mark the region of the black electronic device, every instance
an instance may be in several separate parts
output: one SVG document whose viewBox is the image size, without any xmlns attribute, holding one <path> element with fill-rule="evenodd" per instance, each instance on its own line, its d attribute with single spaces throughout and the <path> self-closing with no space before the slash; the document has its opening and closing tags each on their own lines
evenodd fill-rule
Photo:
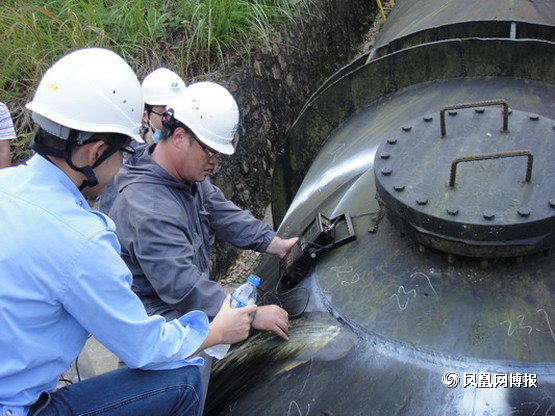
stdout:
<svg viewBox="0 0 555 416">
<path fill-rule="evenodd" d="M 356 238 L 352 224 L 351 218 L 347 212 L 331 219 L 318 212 L 316 216 L 300 235 L 298 240 L 285 257 L 280 261 L 280 271 L 281 283 L 288 287 L 293 287 L 303 279 L 316 258 L 330 249 L 340 246 Z"/>
</svg>

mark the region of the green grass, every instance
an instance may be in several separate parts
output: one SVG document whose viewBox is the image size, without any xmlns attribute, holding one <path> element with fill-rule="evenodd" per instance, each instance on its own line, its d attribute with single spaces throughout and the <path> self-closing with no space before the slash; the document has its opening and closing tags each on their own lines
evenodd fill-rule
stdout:
<svg viewBox="0 0 555 416">
<path fill-rule="evenodd" d="M 300 1 L 282 0 L 36 0 L 2 0 L 0 7 L 0 62 L 0 100 L 9 106 L 22 146 L 16 143 L 15 150 L 19 151 L 26 146 L 32 126 L 28 112 L 24 110 L 24 104 L 29 101 L 44 71 L 55 61 L 68 52 L 77 48 L 97 46 L 111 49 L 123 56 L 135 71 L 140 80 L 151 70 L 160 66 L 170 67 L 186 79 L 201 78 L 214 71 L 224 69 L 230 56 L 248 57 L 252 44 L 268 44 L 274 25 L 291 18 L 294 9 Z"/>
</svg>

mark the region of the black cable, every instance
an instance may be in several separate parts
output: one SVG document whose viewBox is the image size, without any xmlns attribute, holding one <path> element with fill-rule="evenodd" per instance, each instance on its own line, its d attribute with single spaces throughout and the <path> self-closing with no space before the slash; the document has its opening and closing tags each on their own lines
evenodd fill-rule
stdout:
<svg viewBox="0 0 555 416">
<path fill-rule="evenodd" d="M 78 381 L 81 381 L 81 378 L 78 366 L 78 363 L 79 355 L 78 355 L 75 360 L 75 367 Z"/>
<path fill-rule="evenodd" d="M 73 383 L 70 379 L 66 379 L 66 378 L 61 377 L 58 379 L 61 383 L 62 382 L 70 384 L 74 384 Z"/>
<path fill-rule="evenodd" d="M 309 301 L 310 293 L 307 288 L 301 287 L 295 287 L 287 291 L 279 293 L 279 287 L 282 283 L 283 275 L 281 275 L 276 284 L 274 292 L 265 292 L 259 289 L 262 293 L 262 304 L 276 304 L 286 310 L 287 310 L 287 305 L 283 305 L 287 298 L 292 298 L 298 291 L 302 291 L 306 292 L 304 305 L 298 313 L 291 313 L 288 311 L 290 319 L 293 319 L 301 316 L 305 311 Z M 326 245 L 318 244 L 312 241 L 301 241 L 300 246 L 300 251 L 308 250 L 309 255 L 314 257 L 318 253 L 333 247 L 336 234 L 336 225 L 343 220 L 343 217 L 339 216 L 330 221 L 325 230 L 328 233 L 332 234 L 332 242 Z M 374 211 L 369 211 L 350 218 L 356 218 L 366 216 L 375 213 Z M 268 298 L 272 298 L 273 300 L 269 302 Z"/>
<path fill-rule="evenodd" d="M 262 294 L 260 303 L 263 305 L 268 305 L 275 304 L 287 311 L 290 319 L 295 319 L 301 316 L 305 311 L 309 301 L 310 294 L 307 288 L 301 287 L 295 287 L 285 292 L 279 293 L 266 292 L 259 288 L 256 289 Z M 295 294 L 298 294 L 305 291 L 305 296 L 297 296 L 296 299 L 303 299 L 304 304 L 302 306 L 299 311 L 290 311 L 291 305 L 287 304 L 288 299 L 295 299 Z"/>
</svg>

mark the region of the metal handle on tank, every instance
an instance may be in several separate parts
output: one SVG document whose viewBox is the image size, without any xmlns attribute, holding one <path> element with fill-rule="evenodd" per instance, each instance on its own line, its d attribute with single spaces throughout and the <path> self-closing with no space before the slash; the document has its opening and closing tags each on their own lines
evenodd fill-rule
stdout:
<svg viewBox="0 0 555 416">
<path fill-rule="evenodd" d="M 503 131 L 506 132 L 508 131 L 508 117 L 509 109 L 507 101 L 503 99 L 497 99 L 471 103 L 466 103 L 458 104 L 447 106 L 440 110 L 440 121 L 441 135 L 443 138 L 446 134 L 445 112 L 460 109 L 489 106 L 497 105 L 501 105 L 503 108 Z"/>
<path fill-rule="evenodd" d="M 525 180 L 526 182 L 530 182 L 531 178 L 533 163 L 533 156 L 531 152 L 526 150 L 518 151 L 507 152 L 488 154 L 469 156 L 460 157 L 453 160 L 451 164 L 450 176 L 449 183 L 449 187 L 453 188 L 455 186 L 456 178 L 456 173 L 457 165 L 462 162 L 478 161 L 479 160 L 495 159 L 513 157 L 524 156 L 528 158 L 527 162 Z"/>
</svg>

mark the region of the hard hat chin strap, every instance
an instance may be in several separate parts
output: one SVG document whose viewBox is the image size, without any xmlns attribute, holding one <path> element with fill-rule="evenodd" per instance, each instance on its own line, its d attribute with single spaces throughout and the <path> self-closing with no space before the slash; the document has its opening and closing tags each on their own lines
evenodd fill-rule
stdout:
<svg viewBox="0 0 555 416">
<path fill-rule="evenodd" d="M 72 160 L 72 154 L 74 149 L 78 144 L 77 138 L 79 134 L 78 130 L 71 129 L 65 146 L 64 150 L 56 149 L 43 144 L 43 139 L 50 137 L 56 138 L 57 137 L 41 129 L 40 128 L 31 146 L 34 150 L 48 160 L 52 162 L 48 156 L 52 156 L 64 159 L 70 168 L 85 175 L 85 179 L 78 188 L 81 192 L 86 186 L 91 188 L 99 184 L 98 179 L 93 170 L 121 148 L 126 140 L 125 136 L 120 137 L 113 143 L 108 143 L 109 147 L 99 157 L 92 166 L 88 165 L 80 167 L 76 166 Z"/>
</svg>

